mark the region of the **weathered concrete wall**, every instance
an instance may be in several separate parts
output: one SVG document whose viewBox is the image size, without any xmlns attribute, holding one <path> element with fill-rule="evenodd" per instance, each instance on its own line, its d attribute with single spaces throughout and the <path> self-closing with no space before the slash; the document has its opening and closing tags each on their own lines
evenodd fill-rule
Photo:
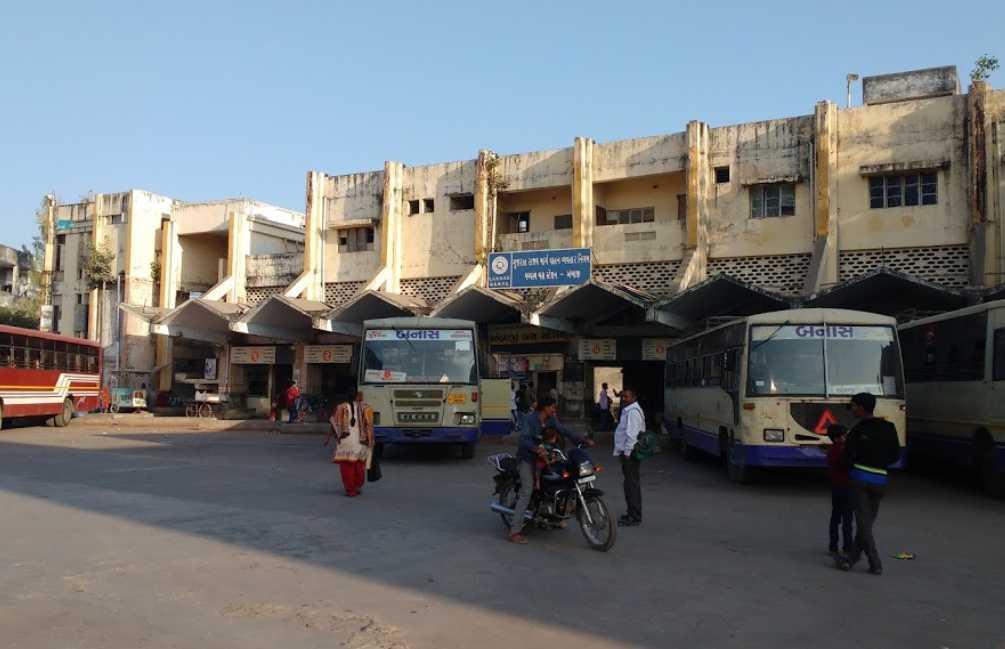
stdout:
<svg viewBox="0 0 1005 649">
<path fill-rule="evenodd" d="M 501 177 L 507 191 L 517 191 L 567 186 L 571 187 L 573 179 L 572 164 L 573 148 L 566 148 L 500 156 L 499 167 Z"/>
<path fill-rule="evenodd" d="M 733 257 L 803 253 L 811 251 L 813 237 L 812 190 L 808 182 L 814 119 L 810 116 L 796 117 L 715 128 L 710 131 L 709 165 L 712 169 L 728 165 L 730 177 L 727 183 L 716 183 L 713 178 L 709 187 L 709 213 L 707 222 L 710 257 Z M 788 182 L 795 184 L 795 215 L 766 218 L 750 218 L 750 191 L 754 184 Z"/>
<path fill-rule="evenodd" d="M 964 125 L 966 110 L 964 95 L 855 108 L 838 112 L 837 195 L 841 250 L 962 244 L 967 242 L 966 155 Z M 875 209 L 870 209 L 868 178 L 861 173 L 863 167 L 888 164 L 899 165 L 919 162 L 948 163 L 948 169 L 938 171 L 938 205 Z"/>
<path fill-rule="evenodd" d="M 260 255 L 249 256 L 247 261 L 248 287 L 269 286 L 279 286 L 289 284 L 304 270 L 304 253 L 286 253 L 284 254 Z"/>
<path fill-rule="evenodd" d="M 946 66 L 866 77 L 862 79 L 864 104 L 870 105 L 932 97 L 959 94 L 960 89 L 956 66 Z"/>
<path fill-rule="evenodd" d="M 607 143 L 596 143 L 594 147 L 594 181 L 598 182 L 673 172 L 683 172 L 686 167 L 686 134 L 682 132 L 672 134 L 615 141 Z"/>
<path fill-rule="evenodd" d="M 410 200 L 434 199 L 434 211 L 430 214 L 423 209 L 420 213 L 409 216 L 407 207 L 403 217 L 402 278 L 437 277 L 463 274 L 475 263 L 474 248 L 474 209 L 450 210 L 450 194 L 474 194 L 475 160 L 403 168 L 403 199 L 406 206 Z"/>
</svg>

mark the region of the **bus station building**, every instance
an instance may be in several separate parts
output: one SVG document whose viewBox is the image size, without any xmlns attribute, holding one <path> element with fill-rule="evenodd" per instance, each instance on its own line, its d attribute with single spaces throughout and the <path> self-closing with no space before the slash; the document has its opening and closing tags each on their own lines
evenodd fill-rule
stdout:
<svg viewBox="0 0 1005 649">
<path fill-rule="evenodd" d="M 566 148 L 511 154 L 480 149 L 472 159 L 415 166 L 388 160 L 381 169 L 346 174 L 308 173 L 302 229 L 293 219 L 281 228 L 255 216 L 253 207 L 221 206 L 213 281 L 201 291 L 185 291 L 191 257 L 161 255 L 161 276 L 173 278 L 155 290 L 148 274 L 122 301 L 137 305 L 136 291 L 150 297 L 146 327 L 159 338 L 149 362 L 159 389 L 172 390 L 172 372 L 185 345 L 213 351 L 221 387 L 250 414 L 263 414 L 269 398 L 295 378 L 304 393 L 333 393 L 351 386 L 361 323 L 370 318 L 421 314 L 474 320 L 482 326 L 483 376 L 508 376 L 533 384 L 540 395 L 557 388 L 565 417 L 587 416 L 601 382 L 634 385 L 652 414 L 661 409 L 666 345 L 682 336 L 728 318 L 801 305 L 861 309 L 911 319 L 977 302 L 1002 285 L 1005 260 L 1004 93 L 978 80 L 962 92 L 953 66 L 863 78 L 863 105 L 845 108 L 825 100 L 810 106 L 804 115 L 719 127 L 696 119 L 667 134 L 608 142 L 578 137 Z M 592 275 L 578 286 L 501 290 L 487 288 L 487 262 L 491 252 L 569 249 L 590 249 Z M 174 217 L 153 219 L 151 250 L 169 250 L 188 233 Z M 288 251 L 250 243 L 241 221 L 275 229 Z M 96 331 L 64 310 L 59 316 L 60 330 Z M 134 192 L 164 215 L 181 208 L 166 200 Z M 148 260 L 129 263 L 140 274 Z"/>
</svg>

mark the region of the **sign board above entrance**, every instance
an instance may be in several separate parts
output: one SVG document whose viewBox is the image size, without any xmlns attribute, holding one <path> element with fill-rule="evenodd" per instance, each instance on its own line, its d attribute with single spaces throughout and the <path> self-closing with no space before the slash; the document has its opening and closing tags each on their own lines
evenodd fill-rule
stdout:
<svg viewBox="0 0 1005 649">
<path fill-rule="evenodd" d="M 499 325 L 489 325 L 488 330 L 489 341 L 490 345 L 509 345 L 532 344 L 548 342 L 558 342 L 570 340 L 570 335 L 566 333 L 528 325 L 516 324 L 501 324 Z"/>
<path fill-rule="evenodd" d="M 579 341 L 579 360 L 616 360 L 616 339 L 610 338 L 581 338 Z"/>
<path fill-rule="evenodd" d="M 488 263 L 488 289 L 508 289 L 549 287 L 581 285 L 589 281 L 591 276 L 591 250 L 587 248 L 538 250 L 490 253 Z"/>
<path fill-rule="evenodd" d="M 276 348 L 271 346 L 249 346 L 239 347 L 235 346 L 230 348 L 230 362 L 233 364 L 266 364 L 271 365 L 276 363 Z"/>
<path fill-rule="evenodd" d="M 665 361 L 667 349 L 672 339 L 654 338 L 646 338 L 642 340 L 641 359 L 644 361 Z"/>
<path fill-rule="evenodd" d="M 304 345 L 304 361 L 309 364 L 347 364 L 351 363 L 352 355 L 352 345 Z"/>
</svg>

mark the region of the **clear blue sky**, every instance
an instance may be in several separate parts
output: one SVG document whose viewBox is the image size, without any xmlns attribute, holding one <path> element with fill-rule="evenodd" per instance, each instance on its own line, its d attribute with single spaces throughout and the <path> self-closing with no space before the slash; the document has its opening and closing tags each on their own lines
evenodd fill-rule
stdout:
<svg viewBox="0 0 1005 649">
<path fill-rule="evenodd" d="M 485 146 L 504 153 L 568 146 L 577 134 L 607 140 L 680 131 L 691 118 L 717 125 L 809 113 L 817 99 L 844 101 L 844 73 L 874 74 L 947 64 L 957 64 L 964 87 L 974 59 L 988 50 L 1005 60 L 1005 5 L 1000 2 L 841 2 L 837 3 L 683 2 L 378 2 L 15 2 L 9 0 L 0 11 L 0 243 L 27 244 L 35 230 L 32 215 L 45 192 L 54 191 L 61 200 L 74 200 L 86 193 L 141 188 L 189 201 L 244 195 L 302 211 L 305 171 L 315 169 L 335 174 L 381 168 L 385 158 L 412 164 L 472 158 Z M 990 79 L 997 88 L 1005 84 L 1001 70 Z"/>
</svg>

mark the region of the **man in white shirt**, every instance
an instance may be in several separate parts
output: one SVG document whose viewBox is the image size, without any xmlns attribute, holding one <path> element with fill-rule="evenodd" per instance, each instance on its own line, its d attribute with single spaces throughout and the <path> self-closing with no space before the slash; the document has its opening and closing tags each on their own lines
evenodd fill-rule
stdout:
<svg viewBox="0 0 1005 649">
<path fill-rule="evenodd" d="M 637 402 L 635 390 L 625 387 L 621 394 L 621 408 L 619 421 L 614 436 L 614 456 L 620 459 L 624 480 L 624 493 L 628 512 L 619 518 L 618 525 L 624 527 L 639 526 L 642 520 L 640 476 L 640 461 L 633 451 L 640 434 L 645 431 L 645 419 L 643 411 Z"/>
</svg>

